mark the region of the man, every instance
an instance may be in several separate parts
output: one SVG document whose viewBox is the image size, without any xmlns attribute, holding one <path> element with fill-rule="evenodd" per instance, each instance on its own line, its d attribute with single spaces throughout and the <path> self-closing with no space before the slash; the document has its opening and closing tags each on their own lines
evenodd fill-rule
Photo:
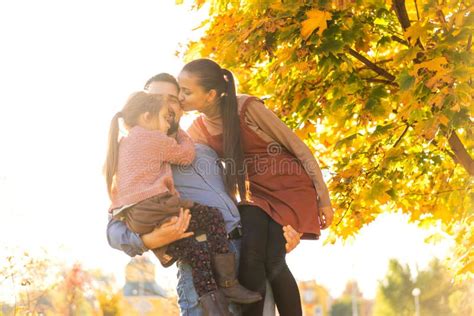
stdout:
<svg viewBox="0 0 474 316">
<path fill-rule="evenodd" d="M 174 184 L 182 199 L 192 200 L 203 205 L 214 207 L 220 210 L 225 222 L 231 249 L 236 253 L 238 262 L 240 251 L 240 239 L 241 235 L 240 222 L 240 217 L 237 207 L 226 192 L 222 177 L 217 155 L 211 148 L 201 144 L 196 144 L 196 158 L 190 166 L 172 166 Z M 164 224 L 150 233 L 140 236 L 128 230 L 124 223 L 116 220 L 110 220 L 107 229 L 107 235 L 110 246 L 123 251 L 131 256 L 140 255 L 149 249 L 153 249 L 183 238 L 204 238 L 200 236 L 193 236 L 193 232 L 186 232 L 190 218 L 190 212 L 186 210 L 169 222 Z M 204 314 L 199 305 L 198 296 L 194 288 L 191 272 L 191 268 L 186 262 L 178 261 L 178 283 L 177 287 L 178 301 L 182 315 L 198 316 Z M 145 85 L 145 90 L 150 93 L 165 95 L 172 98 L 178 98 L 179 87 L 175 78 L 168 74 L 163 73 L 150 78 Z M 287 241 L 287 250 L 291 251 L 299 242 L 299 234 L 290 227 L 285 227 L 285 237 Z M 179 121 L 183 113 L 179 106 L 174 106 L 170 120 L 170 135 L 176 133 L 179 127 Z M 266 292 L 264 316 L 274 315 L 274 301 L 270 290 Z M 234 315 L 240 315 L 239 306 L 230 303 L 230 308 Z"/>
</svg>

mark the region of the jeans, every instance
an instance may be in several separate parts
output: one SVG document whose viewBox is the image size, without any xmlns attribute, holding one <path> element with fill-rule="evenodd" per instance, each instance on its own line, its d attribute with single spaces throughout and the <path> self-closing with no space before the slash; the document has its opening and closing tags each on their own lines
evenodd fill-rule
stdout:
<svg viewBox="0 0 474 316">
<path fill-rule="evenodd" d="M 177 285 L 178 301 L 181 316 L 203 316 L 203 312 L 199 304 L 198 298 L 199 298 L 194 287 L 192 278 L 191 267 L 184 261 L 180 260 L 177 264 L 178 270 L 178 283 Z M 275 316 L 275 308 L 274 301 L 271 290 L 267 284 L 267 290 L 265 299 L 264 316 Z M 240 259 L 240 253 L 241 239 L 230 240 L 229 246 L 231 251 L 236 253 L 238 263 Z M 240 306 L 236 304 L 230 304 L 230 309 L 234 316 L 241 316 L 241 311 Z"/>
</svg>

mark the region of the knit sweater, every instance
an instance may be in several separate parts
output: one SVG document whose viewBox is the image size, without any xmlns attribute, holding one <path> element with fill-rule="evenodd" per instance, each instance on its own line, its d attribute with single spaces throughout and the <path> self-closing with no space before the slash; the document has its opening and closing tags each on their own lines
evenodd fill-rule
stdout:
<svg viewBox="0 0 474 316">
<path fill-rule="evenodd" d="M 128 205 L 132 205 L 164 192 L 170 192 L 173 194 L 178 194 L 174 186 L 170 164 L 183 165 L 187 165 L 191 164 L 195 156 L 195 151 L 193 142 L 189 136 L 182 130 L 178 131 L 176 139 L 169 137 L 161 131 L 153 130 L 148 130 L 139 126 L 134 126 L 129 132 L 128 136 L 122 138 L 119 144 L 118 166 L 112 190 L 112 203 L 108 211 Z"/>
</svg>

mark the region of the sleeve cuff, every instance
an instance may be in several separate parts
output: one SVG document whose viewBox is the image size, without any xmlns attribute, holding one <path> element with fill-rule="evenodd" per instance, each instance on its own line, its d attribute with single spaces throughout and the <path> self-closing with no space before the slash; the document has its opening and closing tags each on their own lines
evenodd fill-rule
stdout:
<svg viewBox="0 0 474 316">
<path fill-rule="evenodd" d="M 144 244 L 142 240 L 138 234 L 133 232 L 131 232 L 130 237 L 130 241 L 131 245 L 130 245 L 132 249 L 136 249 L 136 250 L 141 252 L 136 254 L 140 255 L 149 250 Z"/>
</svg>

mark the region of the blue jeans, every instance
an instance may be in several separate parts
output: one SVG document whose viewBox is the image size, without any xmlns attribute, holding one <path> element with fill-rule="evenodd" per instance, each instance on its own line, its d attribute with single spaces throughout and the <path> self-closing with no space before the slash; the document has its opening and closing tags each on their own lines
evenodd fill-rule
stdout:
<svg viewBox="0 0 474 316">
<path fill-rule="evenodd" d="M 180 260 L 177 264 L 178 270 L 177 278 L 178 277 L 177 291 L 178 295 L 178 302 L 180 309 L 181 316 L 203 316 L 203 312 L 200 305 L 199 306 L 198 296 L 194 287 L 192 278 L 191 267 L 186 263 Z M 271 290 L 267 283 L 267 288 L 265 300 L 264 315 L 267 316 L 275 316 L 275 308 L 274 301 Z M 238 264 L 240 258 L 241 239 L 236 239 L 234 240 L 230 240 L 230 248 L 236 255 Z M 240 306 L 236 304 L 230 304 L 230 309 L 234 316 L 241 316 Z"/>
</svg>

